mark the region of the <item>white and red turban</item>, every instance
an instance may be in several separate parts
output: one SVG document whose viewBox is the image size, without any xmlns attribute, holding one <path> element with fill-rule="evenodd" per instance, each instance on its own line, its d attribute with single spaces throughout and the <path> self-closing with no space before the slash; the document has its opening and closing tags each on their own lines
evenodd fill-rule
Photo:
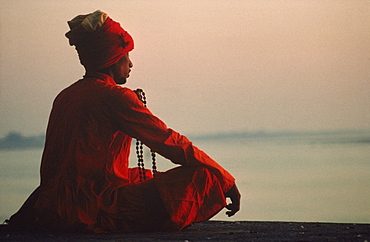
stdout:
<svg viewBox="0 0 370 242">
<path fill-rule="evenodd" d="M 85 15 L 79 15 L 67 22 L 71 30 L 65 34 L 69 40 L 70 46 L 74 45 L 78 53 L 81 64 L 85 67 L 86 72 L 101 70 L 114 64 L 135 47 L 132 37 L 121 27 L 119 23 L 114 21 L 105 13 L 99 10 L 98 10 L 93 13 Z"/>
</svg>

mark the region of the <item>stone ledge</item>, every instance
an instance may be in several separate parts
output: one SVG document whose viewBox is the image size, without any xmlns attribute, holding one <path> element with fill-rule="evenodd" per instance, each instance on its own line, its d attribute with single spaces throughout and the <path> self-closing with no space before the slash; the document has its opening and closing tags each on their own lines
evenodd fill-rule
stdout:
<svg viewBox="0 0 370 242">
<path fill-rule="evenodd" d="M 336 223 L 320 223 L 298 222 L 261 222 L 239 221 L 234 222 L 218 221 L 209 221 L 196 224 L 180 232 L 158 233 L 133 233 L 125 234 L 121 233 L 103 234 L 77 233 L 47 232 L 25 231 L 12 231 L 8 229 L 6 225 L 1 225 L 0 236 L 0 240 L 9 241 L 48 241 L 52 240 L 79 241 L 174 241 L 255 241 L 370 241 L 370 224 Z"/>
</svg>

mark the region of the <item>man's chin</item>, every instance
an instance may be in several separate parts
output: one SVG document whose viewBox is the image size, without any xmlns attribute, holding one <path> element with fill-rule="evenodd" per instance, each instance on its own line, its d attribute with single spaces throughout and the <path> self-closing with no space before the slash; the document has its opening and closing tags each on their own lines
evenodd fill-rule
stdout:
<svg viewBox="0 0 370 242">
<path fill-rule="evenodd" d="M 114 81 L 118 84 L 124 84 L 128 81 L 127 80 L 126 78 L 119 78 L 119 79 Z"/>
</svg>

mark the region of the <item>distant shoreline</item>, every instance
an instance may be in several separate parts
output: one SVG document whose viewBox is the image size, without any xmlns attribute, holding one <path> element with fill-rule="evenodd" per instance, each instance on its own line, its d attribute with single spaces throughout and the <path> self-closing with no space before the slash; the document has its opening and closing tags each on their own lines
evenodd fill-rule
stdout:
<svg viewBox="0 0 370 242">
<path fill-rule="evenodd" d="M 0 150 L 10 150 L 25 149 L 36 148 L 40 148 L 44 147 L 45 140 L 45 136 L 44 134 L 37 136 L 30 136 L 26 137 L 16 132 L 9 132 L 4 138 L 0 138 Z"/>
<path fill-rule="evenodd" d="M 229 132 L 218 132 L 206 134 L 190 135 L 186 135 L 192 140 L 197 141 L 210 140 L 239 139 L 250 141 L 256 141 L 271 140 L 273 141 L 280 140 L 288 141 L 294 139 L 310 138 L 311 142 L 328 143 L 370 143 L 370 130 L 335 130 L 333 131 L 251 131 Z M 0 139 L 0 150 L 13 150 L 37 148 L 43 148 L 45 141 L 45 133 L 37 136 L 24 136 L 20 133 L 16 132 L 9 132 L 6 136 Z"/>
</svg>

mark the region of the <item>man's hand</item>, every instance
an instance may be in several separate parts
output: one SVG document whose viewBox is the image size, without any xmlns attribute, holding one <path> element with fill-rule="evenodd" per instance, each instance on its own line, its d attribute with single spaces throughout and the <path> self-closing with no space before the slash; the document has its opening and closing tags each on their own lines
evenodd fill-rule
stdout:
<svg viewBox="0 0 370 242">
<path fill-rule="evenodd" d="M 143 95 L 142 97 L 143 90 L 138 88 L 139 89 L 134 90 L 134 91 L 140 100 L 143 100 Z"/>
<path fill-rule="evenodd" d="M 227 209 L 231 211 L 227 211 L 226 214 L 230 217 L 232 216 L 240 210 L 240 203 L 241 195 L 236 185 L 236 183 L 225 195 L 225 197 L 229 197 L 231 199 L 231 203 L 226 206 Z"/>
</svg>

